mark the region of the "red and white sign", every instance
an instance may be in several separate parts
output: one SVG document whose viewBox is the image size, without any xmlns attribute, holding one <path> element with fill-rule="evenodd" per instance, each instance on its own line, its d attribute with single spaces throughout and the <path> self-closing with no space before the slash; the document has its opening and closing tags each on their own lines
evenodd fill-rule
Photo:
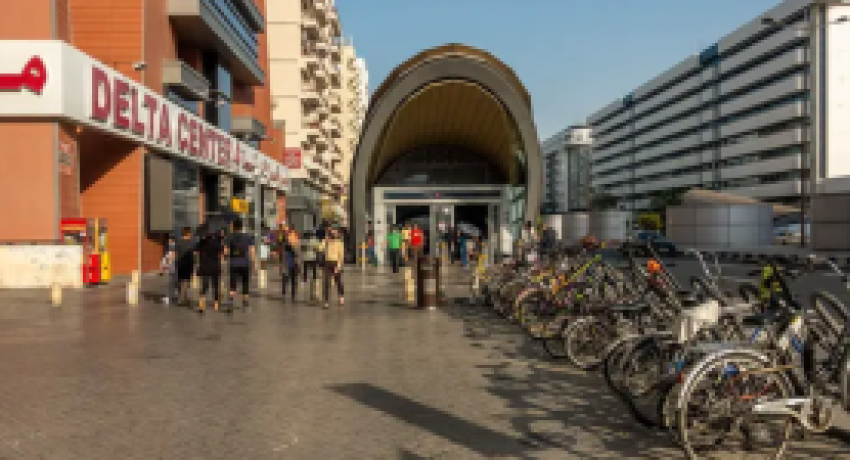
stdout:
<svg viewBox="0 0 850 460">
<path fill-rule="evenodd" d="M 47 78 L 47 71 L 43 61 L 40 56 L 34 56 L 29 59 L 20 72 L 6 73 L 0 74 L 0 91 L 20 91 L 26 89 L 36 94 L 40 94 L 46 84 Z"/>
<path fill-rule="evenodd" d="M 277 162 L 176 104 L 64 42 L 53 40 L 0 40 L 0 117 L 46 117 L 67 119 L 130 139 L 160 151 L 252 180 L 256 179 L 262 161 Z"/>
</svg>

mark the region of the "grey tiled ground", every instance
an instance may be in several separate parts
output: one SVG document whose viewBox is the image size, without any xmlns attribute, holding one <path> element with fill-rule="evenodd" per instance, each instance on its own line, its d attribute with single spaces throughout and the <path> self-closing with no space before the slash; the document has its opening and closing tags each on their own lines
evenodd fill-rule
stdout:
<svg viewBox="0 0 850 460">
<path fill-rule="evenodd" d="M 412 311 L 401 302 L 398 277 L 385 273 L 362 274 L 352 270 L 345 277 L 350 293 L 346 308 L 325 311 L 305 301 L 281 303 L 277 282 L 255 300 L 252 312 L 238 312 L 231 318 L 213 312 L 203 316 L 153 301 L 162 279 L 145 280 L 145 300 L 137 307 L 125 306 L 120 286 L 67 295 L 63 308 L 50 308 L 46 292 L 3 292 L 0 300 L 0 459 L 275 459 L 660 458 L 682 457 L 666 438 L 638 428 L 595 375 L 587 375 L 546 359 L 537 347 L 500 320 L 480 308 L 458 305 L 432 312 Z M 822 436 L 795 448 L 796 457 L 847 458 L 848 443 Z M 454 270 L 449 295 L 459 294 L 464 275 Z"/>
</svg>

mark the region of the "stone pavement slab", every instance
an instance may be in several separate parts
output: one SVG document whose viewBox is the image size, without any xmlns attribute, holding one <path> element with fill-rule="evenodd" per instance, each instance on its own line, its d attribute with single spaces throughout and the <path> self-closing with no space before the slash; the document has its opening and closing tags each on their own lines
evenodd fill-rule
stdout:
<svg viewBox="0 0 850 460">
<path fill-rule="evenodd" d="M 639 428 L 611 395 L 598 375 L 586 374 L 545 358 L 540 348 L 484 308 L 457 304 L 434 311 L 414 311 L 402 301 L 401 275 L 371 270 L 364 274 L 353 269 L 346 272 L 347 306 L 325 310 L 305 300 L 281 301 L 278 277 L 272 277 L 271 288 L 255 296 L 249 312 L 195 314 L 185 309 L 158 303 L 164 279 L 145 279 L 141 305 L 126 306 L 122 286 L 66 294 L 64 307 L 51 308 L 47 293 L 1 292 L 0 298 L 0 459 L 465 459 L 486 458 L 559 459 L 570 458 L 682 458 L 678 449 L 666 438 Z M 819 437 L 795 447 L 790 458 L 842 458 L 849 445 L 832 437 Z M 450 268 L 446 276 L 449 297 L 465 294 L 466 273 Z"/>
</svg>

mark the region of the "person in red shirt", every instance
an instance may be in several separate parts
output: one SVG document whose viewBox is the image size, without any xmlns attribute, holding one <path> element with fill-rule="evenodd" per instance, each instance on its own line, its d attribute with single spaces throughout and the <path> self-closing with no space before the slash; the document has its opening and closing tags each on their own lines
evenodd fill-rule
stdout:
<svg viewBox="0 0 850 460">
<path fill-rule="evenodd" d="M 411 232 L 411 244 L 415 258 L 421 257 L 423 253 L 424 243 L 424 231 L 417 225 L 415 223 Z"/>
</svg>

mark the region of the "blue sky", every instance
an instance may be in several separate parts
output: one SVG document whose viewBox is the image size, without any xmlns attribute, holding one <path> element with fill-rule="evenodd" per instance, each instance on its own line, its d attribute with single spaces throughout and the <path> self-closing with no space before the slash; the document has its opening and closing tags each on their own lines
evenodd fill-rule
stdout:
<svg viewBox="0 0 850 460">
<path fill-rule="evenodd" d="M 336 0 L 345 35 L 353 37 L 358 53 L 366 59 L 370 74 L 370 87 L 373 91 L 394 67 L 423 49 L 451 42 L 457 42 L 485 49 L 513 68 L 532 95 L 536 123 L 541 140 L 570 124 L 582 122 L 587 115 L 615 99 L 622 97 L 641 84 L 690 55 L 699 52 L 739 26 L 777 4 L 778 0 L 379 0 Z"/>
</svg>

